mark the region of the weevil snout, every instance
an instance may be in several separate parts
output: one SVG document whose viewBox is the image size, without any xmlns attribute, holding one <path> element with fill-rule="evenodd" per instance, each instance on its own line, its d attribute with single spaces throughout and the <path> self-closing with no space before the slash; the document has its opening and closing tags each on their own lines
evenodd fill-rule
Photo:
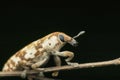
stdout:
<svg viewBox="0 0 120 80">
<path fill-rule="evenodd" d="M 71 44 L 72 46 L 76 46 L 74 47 L 78 46 L 78 42 L 74 39 L 73 39 L 68 43 Z"/>
<path fill-rule="evenodd" d="M 77 45 L 78 47 L 78 42 L 74 39 L 77 38 L 81 35 L 85 33 L 85 31 L 82 31 L 80 32 L 75 36 L 73 37 L 71 42 L 70 43 L 71 45 L 76 47 Z"/>
</svg>

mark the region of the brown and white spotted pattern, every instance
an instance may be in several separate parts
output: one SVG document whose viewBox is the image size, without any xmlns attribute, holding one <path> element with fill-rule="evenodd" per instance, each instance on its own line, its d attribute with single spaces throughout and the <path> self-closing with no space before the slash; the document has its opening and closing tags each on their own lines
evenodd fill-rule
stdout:
<svg viewBox="0 0 120 80">
<path fill-rule="evenodd" d="M 64 51 L 60 52 L 60 49 L 67 43 L 68 43 L 74 46 L 75 45 L 77 44 L 77 41 L 71 37 L 66 34 L 62 32 L 54 32 L 50 34 L 48 34 L 48 35 L 33 42 L 23 48 L 17 52 L 11 57 L 8 60 L 5 64 L 3 68 L 3 71 L 16 71 L 23 70 L 27 69 L 25 67 L 29 68 L 30 69 L 34 69 L 38 68 L 47 63 L 50 57 L 50 55 L 54 55 L 54 60 L 57 66 L 61 66 L 61 61 L 59 56 L 66 57 L 67 57 L 66 61 L 69 65 L 71 59 L 75 56 L 74 55 L 73 52 L 68 51 Z M 56 76 L 59 74 L 56 72 L 52 74 L 54 75 L 52 76 Z"/>
</svg>

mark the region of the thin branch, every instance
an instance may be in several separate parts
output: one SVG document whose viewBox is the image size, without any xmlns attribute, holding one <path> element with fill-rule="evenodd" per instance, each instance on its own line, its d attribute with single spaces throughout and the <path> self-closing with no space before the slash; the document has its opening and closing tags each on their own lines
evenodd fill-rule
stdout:
<svg viewBox="0 0 120 80">
<path fill-rule="evenodd" d="M 69 65 L 57 67 L 41 68 L 40 68 L 37 70 L 31 70 L 28 72 L 26 73 L 30 75 L 32 74 L 36 74 L 40 72 L 40 71 L 43 72 L 50 72 L 62 70 L 69 70 L 76 69 L 89 68 L 100 67 L 114 65 L 120 65 L 120 58 L 117 58 L 117 59 L 106 61 L 98 62 L 86 63 L 80 64 L 76 66 L 69 66 Z M 0 77 L 3 76 L 21 76 L 22 71 L 17 71 L 13 72 L 0 72 Z"/>
</svg>

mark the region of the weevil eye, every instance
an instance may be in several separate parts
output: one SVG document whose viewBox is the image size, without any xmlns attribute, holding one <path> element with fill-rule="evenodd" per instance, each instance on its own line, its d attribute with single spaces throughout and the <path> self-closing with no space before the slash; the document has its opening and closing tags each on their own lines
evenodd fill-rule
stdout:
<svg viewBox="0 0 120 80">
<path fill-rule="evenodd" d="M 59 39 L 63 42 L 64 42 L 64 36 L 63 35 L 59 35 Z"/>
</svg>

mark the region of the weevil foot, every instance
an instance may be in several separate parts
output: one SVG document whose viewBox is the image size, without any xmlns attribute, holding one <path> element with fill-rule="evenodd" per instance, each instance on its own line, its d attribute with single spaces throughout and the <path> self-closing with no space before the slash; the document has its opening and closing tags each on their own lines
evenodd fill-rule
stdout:
<svg viewBox="0 0 120 80">
<path fill-rule="evenodd" d="M 59 73 L 60 72 L 53 72 L 52 75 L 53 77 L 57 77 Z"/>
<path fill-rule="evenodd" d="M 67 62 L 67 64 L 71 66 L 78 67 L 80 65 L 77 63 Z"/>
<path fill-rule="evenodd" d="M 21 75 L 21 76 L 23 79 L 26 78 L 27 74 L 27 70 L 24 70 Z"/>
</svg>

